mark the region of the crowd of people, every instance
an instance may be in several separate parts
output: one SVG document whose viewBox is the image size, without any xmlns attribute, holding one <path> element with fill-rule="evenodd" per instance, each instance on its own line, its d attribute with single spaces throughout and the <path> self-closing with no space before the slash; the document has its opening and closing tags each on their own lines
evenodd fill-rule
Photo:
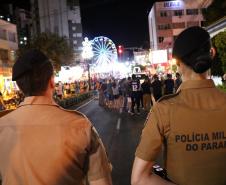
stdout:
<svg viewBox="0 0 226 185">
<path fill-rule="evenodd" d="M 55 92 L 54 95 L 61 99 L 69 97 L 82 93 L 88 92 L 89 90 L 89 85 L 88 81 L 84 80 L 80 80 L 82 81 L 77 81 L 69 83 L 62 83 L 60 80 L 57 84 L 56 82 L 55 88 Z"/>
<path fill-rule="evenodd" d="M 72 83 L 62 83 L 60 80 L 59 82 L 55 84 L 55 90 L 53 96 L 55 98 L 57 98 L 61 100 L 68 97 L 72 97 L 77 95 L 80 94 L 88 92 L 90 90 L 89 88 L 89 84 L 87 80 L 82 80 L 80 81 L 76 81 Z M 0 92 L 0 111 L 3 110 L 10 109 L 14 109 L 24 100 L 24 96 L 21 90 L 16 90 L 6 97 L 8 97 L 7 99 L 2 95 L 4 94 Z M 96 81 L 92 81 L 91 86 L 91 90 L 95 90 L 97 88 L 98 84 Z"/>
<path fill-rule="evenodd" d="M 77 81 L 70 83 L 63 83 L 60 81 L 57 83 L 55 85 L 54 97 L 61 100 L 68 97 L 72 97 L 84 93 L 89 92 L 90 90 L 94 91 L 99 90 L 99 105 L 118 110 L 122 107 L 126 111 L 132 114 L 134 113 L 134 106 L 136 105 L 138 115 L 140 107 L 147 111 L 150 110 L 151 105 L 165 94 L 170 94 L 175 93 L 181 82 L 181 78 L 178 72 L 174 81 L 171 74 L 167 74 L 166 78 L 160 78 L 157 74 L 149 77 L 147 75 L 142 84 L 139 79 L 134 74 L 132 77 L 124 78 L 120 80 L 112 79 L 92 80 L 90 88 L 88 81 Z M 18 105 L 23 101 L 24 97 L 23 92 L 19 91 L 15 93 L 15 95 L 7 101 L 3 99 L 3 95 L 0 93 L 0 110 L 9 109 Z"/>
<path fill-rule="evenodd" d="M 122 107 L 124 111 L 128 111 L 132 115 L 134 115 L 135 111 L 134 109 L 136 105 L 136 113 L 140 115 L 140 108 L 144 109 L 145 111 L 149 111 L 151 106 L 164 95 L 172 94 L 176 92 L 182 82 L 179 72 L 175 74 L 175 79 L 172 78 L 172 74 L 167 74 L 165 78 L 156 74 L 152 76 L 146 76 L 144 80 L 140 80 L 134 73 L 132 77 L 124 78 L 120 80 L 112 79 L 104 79 L 100 81 L 100 84 L 98 89 L 99 93 L 99 105 L 107 107 L 107 108 L 119 110 Z"/>
</svg>

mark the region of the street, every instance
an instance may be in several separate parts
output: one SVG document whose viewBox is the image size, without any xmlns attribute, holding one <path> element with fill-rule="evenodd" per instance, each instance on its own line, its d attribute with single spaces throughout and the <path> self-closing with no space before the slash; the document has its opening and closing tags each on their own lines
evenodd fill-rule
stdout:
<svg viewBox="0 0 226 185">
<path fill-rule="evenodd" d="M 113 166 L 112 176 L 113 184 L 116 185 L 130 185 L 130 179 L 135 150 L 140 138 L 141 133 L 147 114 L 141 110 L 141 115 L 134 115 L 132 116 L 124 112 L 120 113 L 119 111 L 112 110 L 98 106 L 98 100 L 94 100 L 89 103 L 82 106 L 79 111 L 85 114 L 91 121 L 98 132 L 105 146 L 110 160 Z"/>
</svg>

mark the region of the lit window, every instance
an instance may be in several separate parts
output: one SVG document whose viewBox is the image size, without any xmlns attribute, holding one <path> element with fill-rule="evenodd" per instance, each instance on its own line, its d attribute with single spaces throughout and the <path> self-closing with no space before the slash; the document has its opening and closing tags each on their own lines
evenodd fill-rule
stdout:
<svg viewBox="0 0 226 185">
<path fill-rule="evenodd" d="M 164 30 L 171 29 L 171 25 L 169 24 L 160 24 L 162 25 L 158 25 L 158 30 Z"/>
<path fill-rule="evenodd" d="M 198 15 L 198 9 L 187 9 L 186 12 L 187 15 Z"/>
<path fill-rule="evenodd" d="M 161 11 L 160 14 L 161 17 L 167 17 L 167 12 L 165 11 Z"/>
<path fill-rule="evenodd" d="M 77 37 L 82 37 L 82 33 L 77 33 Z"/>
<path fill-rule="evenodd" d="M 180 16 L 184 15 L 184 11 L 182 10 L 175 10 L 174 13 L 175 16 Z"/>
<path fill-rule="evenodd" d="M 76 29 L 75 25 L 74 27 L 73 25 L 72 30 L 75 31 Z"/>
</svg>

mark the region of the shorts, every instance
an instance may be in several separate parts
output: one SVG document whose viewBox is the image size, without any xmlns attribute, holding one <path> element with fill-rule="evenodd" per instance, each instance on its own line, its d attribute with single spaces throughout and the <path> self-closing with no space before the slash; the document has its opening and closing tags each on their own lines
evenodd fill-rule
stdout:
<svg viewBox="0 0 226 185">
<path fill-rule="evenodd" d="M 119 97 L 119 95 L 114 95 L 114 99 L 118 99 Z"/>
</svg>

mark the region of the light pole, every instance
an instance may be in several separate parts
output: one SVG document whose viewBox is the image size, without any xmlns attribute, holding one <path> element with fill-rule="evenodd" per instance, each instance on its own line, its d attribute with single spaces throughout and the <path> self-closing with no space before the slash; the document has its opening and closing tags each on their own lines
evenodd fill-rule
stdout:
<svg viewBox="0 0 226 185">
<path fill-rule="evenodd" d="M 91 86 L 90 71 L 90 67 L 89 63 L 90 59 L 92 59 L 93 56 L 92 43 L 87 37 L 85 37 L 83 42 L 82 43 L 83 47 L 82 56 L 86 63 L 87 63 L 88 77 L 89 90 L 91 90 Z"/>
</svg>

